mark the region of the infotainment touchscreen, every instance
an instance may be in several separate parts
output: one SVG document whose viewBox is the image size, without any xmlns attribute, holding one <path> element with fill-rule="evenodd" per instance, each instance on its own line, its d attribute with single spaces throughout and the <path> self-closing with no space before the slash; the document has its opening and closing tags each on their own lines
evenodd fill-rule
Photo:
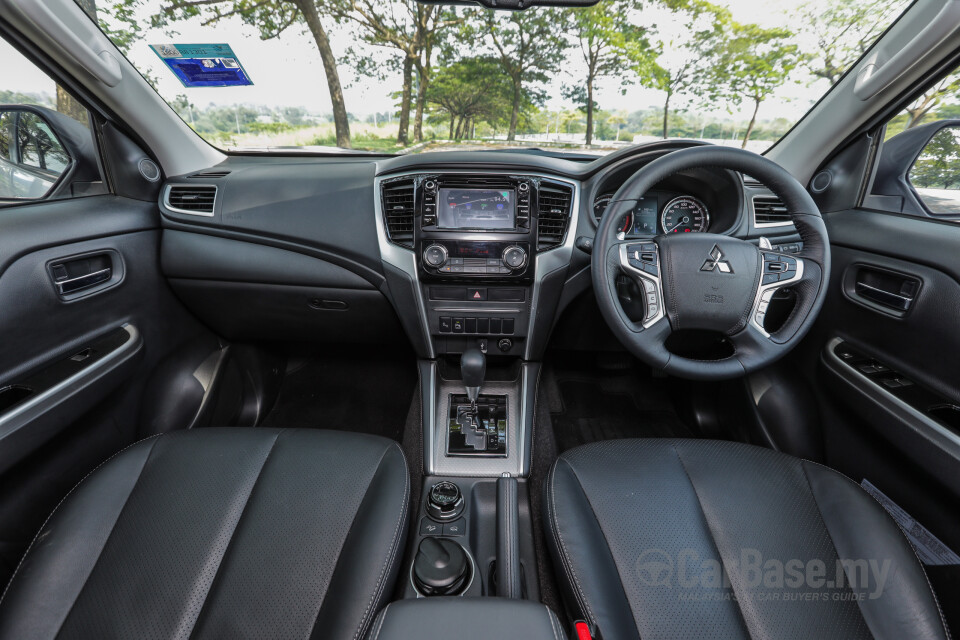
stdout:
<svg viewBox="0 0 960 640">
<path fill-rule="evenodd" d="M 515 226 L 515 194 L 513 190 L 440 188 L 439 192 L 438 205 L 438 227 L 443 229 L 486 230 L 513 230 Z"/>
</svg>

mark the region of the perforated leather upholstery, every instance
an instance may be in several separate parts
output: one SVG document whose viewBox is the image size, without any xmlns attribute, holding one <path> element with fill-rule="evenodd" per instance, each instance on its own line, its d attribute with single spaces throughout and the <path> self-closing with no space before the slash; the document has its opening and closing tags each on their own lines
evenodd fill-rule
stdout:
<svg viewBox="0 0 960 640">
<path fill-rule="evenodd" d="M 408 475 L 403 453 L 396 443 L 378 437 L 329 431 L 253 429 L 201 429 L 155 437 L 130 447 L 94 471 L 60 505 L 37 536 L 0 603 L 0 639 L 181 638 L 361 638 L 389 595 L 397 574 L 407 518 Z"/>
<path fill-rule="evenodd" d="M 762 448 L 728 442 L 686 440 L 614 440 L 585 446 L 564 453 L 554 466 L 546 484 L 545 506 L 549 545 L 565 587 L 565 597 L 573 613 L 596 624 L 604 638 L 726 638 L 947 638 L 948 633 L 923 569 L 908 541 L 884 509 L 855 483 L 831 469 Z"/>
</svg>

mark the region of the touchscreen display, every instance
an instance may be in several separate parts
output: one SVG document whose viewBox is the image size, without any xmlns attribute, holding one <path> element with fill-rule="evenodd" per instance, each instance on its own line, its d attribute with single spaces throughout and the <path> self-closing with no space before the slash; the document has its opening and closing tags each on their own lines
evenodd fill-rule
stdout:
<svg viewBox="0 0 960 640">
<path fill-rule="evenodd" d="M 504 230 L 511 230 L 515 228 L 515 194 L 513 190 L 440 188 L 439 192 L 438 205 L 438 227 L 445 229 Z"/>
</svg>

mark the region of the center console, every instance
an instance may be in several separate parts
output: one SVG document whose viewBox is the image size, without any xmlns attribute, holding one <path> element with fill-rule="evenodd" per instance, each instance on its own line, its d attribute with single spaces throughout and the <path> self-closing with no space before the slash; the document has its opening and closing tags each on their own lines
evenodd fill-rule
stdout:
<svg viewBox="0 0 960 640">
<path fill-rule="evenodd" d="M 383 179 L 380 185 L 383 214 L 388 240 L 412 250 L 415 263 L 415 274 L 423 301 L 423 321 L 436 354 L 461 353 L 472 345 L 485 352 L 522 357 L 530 334 L 531 314 L 540 265 L 539 255 L 561 247 L 567 238 L 577 190 L 572 182 L 531 174 L 449 173 L 417 173 Z"/>
<path fill-rule="evenodd" d="M 534 393 L 540 356 L 550 329 L 574 246 L 579 204 L 579 183 L 562 177 L 524 172 L 463 170 L 431 171 L 427 169 L 377 176 L 377 232 L 388 285 L 405 328 L 420 356 L 425 473 L 436 476 L 489 477 L 509 473 L 520 478 L 528 474 Z M 457 363 L 461 355 L 475 349 L 489 358 L 495 371 L 484 380 L 478 397 L 472 397 Z"/>
</svg>

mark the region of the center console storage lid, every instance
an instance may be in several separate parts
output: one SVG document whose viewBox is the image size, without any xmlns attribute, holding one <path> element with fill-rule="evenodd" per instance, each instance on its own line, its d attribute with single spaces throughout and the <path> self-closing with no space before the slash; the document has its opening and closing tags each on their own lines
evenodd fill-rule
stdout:
<svg viewBox="0 0 960 640">
<path fill-rule="evenodd" d="M 385 607 L 374 621 L 368 635 L 368 640 L 418 640 L 422 638 L 456 638 L 460 640 L 487 640 L 491 638 L 522 638 L 526 640 L 567 640 L 562 625 L 555 614 L 544 605 L 532 601 L 495 598 L 434 597 L 423 599 L 411 599 L 394 602 Z"/>
</svg>

